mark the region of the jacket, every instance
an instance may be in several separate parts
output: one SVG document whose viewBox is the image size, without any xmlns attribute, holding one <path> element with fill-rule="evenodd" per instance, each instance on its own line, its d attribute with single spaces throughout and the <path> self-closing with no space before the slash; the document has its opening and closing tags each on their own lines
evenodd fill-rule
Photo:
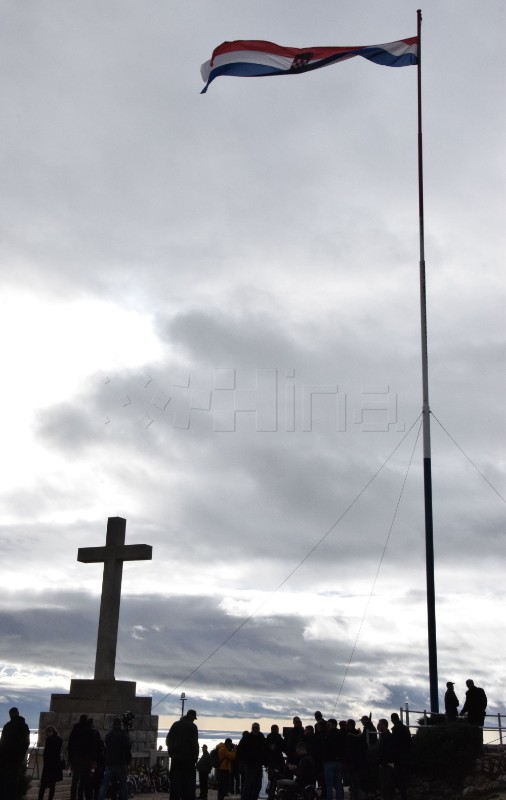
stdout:
<svg viewBox="0 0 506 800">
<path fill-rule="evenodd" d="M 167 747 L 171 759 L 196 763 L 199 755 L 198 729 L 194 722 L 187 716 L 186 716 L 172 724 L 166 739 Z"/>
<path fill-rule="evenodd" d="M 225 743 L 221 743 L 217 746 L 218 764 L 218 770 L 224 771 L 231 772 L 232 767 L 232 763 L 236 758 L 236 751 L 229 749 Z"/>
<path fill-rule="evenodd" d="M 129 736 L 124 730 L 114 728 L 105 736 L 105 766 L 127 766 L 131 759 L 131 744 Z"/>
</svg>

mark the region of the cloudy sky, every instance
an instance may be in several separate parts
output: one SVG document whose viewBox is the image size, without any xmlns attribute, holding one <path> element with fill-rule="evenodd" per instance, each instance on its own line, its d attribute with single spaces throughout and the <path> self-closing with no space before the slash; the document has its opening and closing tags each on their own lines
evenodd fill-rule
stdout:
<svg viewBox="0 0 506 800">
<path fill-rule="evenodd" d="M 106 0 L 29 0 L 1 5 L 1 166 L 2 511 L 0 531 L 1 713 L 16 702 L 34 726 L 53 692 L 68 692 L 70 677 L 92 678 L 102 569 L 75 561 L 78 547 L 103 545 L 108 516 L 127 518 L 127 542 L 152 544 L 154 561 L 125 565 L 116 678 L 137 680 L 139 692 L 152 693 L 157 714 L 175 714 L 184 689 L 205 728 L 207 717 L 289 719 L 295 712 L 307 719 L 316 708 L 342 715 L 392 711 L 407 700 L 414 709 L 429 708 L 423 504 L 418 250 L 416 68 L 383 68 L 359 58 L 305 75 L 272 79 L 219 78 L 202 97 L 201 64 L 223 40 L 264 39 L 295 47 L 381 43 L 416 35 L 416 2 L 264 0 Z M 506 464 L 504 325 L 504 4 L 495 0 L 426 0 L 423 29 L 424 158 L 439 684 L 452 679 L 462 700 L 468 676 L 487 689 L 491 711 L 505 711 L 504 581 Z"/>
</svg>

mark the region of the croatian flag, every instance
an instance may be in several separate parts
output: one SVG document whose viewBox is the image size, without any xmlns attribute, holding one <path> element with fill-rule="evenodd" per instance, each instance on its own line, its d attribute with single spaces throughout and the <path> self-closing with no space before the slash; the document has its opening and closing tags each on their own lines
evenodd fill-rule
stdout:
<svg viewBox="0 0 506 800">
<path fill-rule="evenodd" d="M 356 56 L 360 56 L 376 63 L 393 67 L 399 67 L 417 64 L 418 46 L 418 36 L 389 43 L 370 46 L 340 47 L 318 47 L 300 48 L 284 47 L 270 42 L 258 40 L 241 40 L 223 43 L 214 50 L 211 60 L 201 66 L 201 75 L 206 85 L 201 92 L 205 93 L 212 80 L 222 75 L 228 75 L 244 77 L 267 76 L 302 73 L 333 64 Z"/>
</svg>

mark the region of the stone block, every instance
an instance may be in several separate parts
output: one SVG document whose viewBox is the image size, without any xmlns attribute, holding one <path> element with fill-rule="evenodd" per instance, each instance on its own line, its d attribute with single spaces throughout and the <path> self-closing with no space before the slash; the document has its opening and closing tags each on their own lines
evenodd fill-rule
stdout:
<svg viewBox="0 0 506 800">
<path fill-rule="evenodd" d="M 66 748 L 70 732 L 74 724 L 78 721 L 81 714 L 85 714 L 94 720 L 95 727 L 103 738 L 112 729 L 113 719 L 129 711 L 134 714 L 134 725 L 131 733 L 133 752 L 136 756 L 140 748 L 145 749 L 147 742 L 155 747 L 158 728 L 158 717 L 151 715 L 152 697 L 135 697 L 136 683 L 128 681 L 72 679 L 69 694 L 51 694 L 50 710 L 40 714 L 38 744 L 43 745 L 45 741 L 44 731 L 48 724 L 54 724 L 64 740 L 64 748 Z M 141 731 L 151 731 L 152 738 L 136 735 Z"/>
</svg>

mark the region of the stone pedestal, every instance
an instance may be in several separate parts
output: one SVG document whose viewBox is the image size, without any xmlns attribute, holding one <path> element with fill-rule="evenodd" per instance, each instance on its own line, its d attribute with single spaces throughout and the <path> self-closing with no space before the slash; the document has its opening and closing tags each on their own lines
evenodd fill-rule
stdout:
<svg viewBox="0 0 506 800">
<path fill-rule="evenodd" d="M 43 746 L 45 742 L 45 728 L 50 724 L 54 725 L 64 740 L 64 749 L 66 749 L 70 732 L 83 713 L 92 718 L 102 738 L 112 729 L 112 719 L 130 711 L 134 715 L 133 726 L 129 733 L 132 743 L 132 754 L 134 758 L 146 757 L 157 748 L 158 716 L 151 714 L 152 697 L 136 697 L 136 682 L 109 680 L 75 680 L 71 680 L 69 695 L 52 693 L 49 712 L 41 712 L 39 722 L 38 745 Z"/>
</svg>

